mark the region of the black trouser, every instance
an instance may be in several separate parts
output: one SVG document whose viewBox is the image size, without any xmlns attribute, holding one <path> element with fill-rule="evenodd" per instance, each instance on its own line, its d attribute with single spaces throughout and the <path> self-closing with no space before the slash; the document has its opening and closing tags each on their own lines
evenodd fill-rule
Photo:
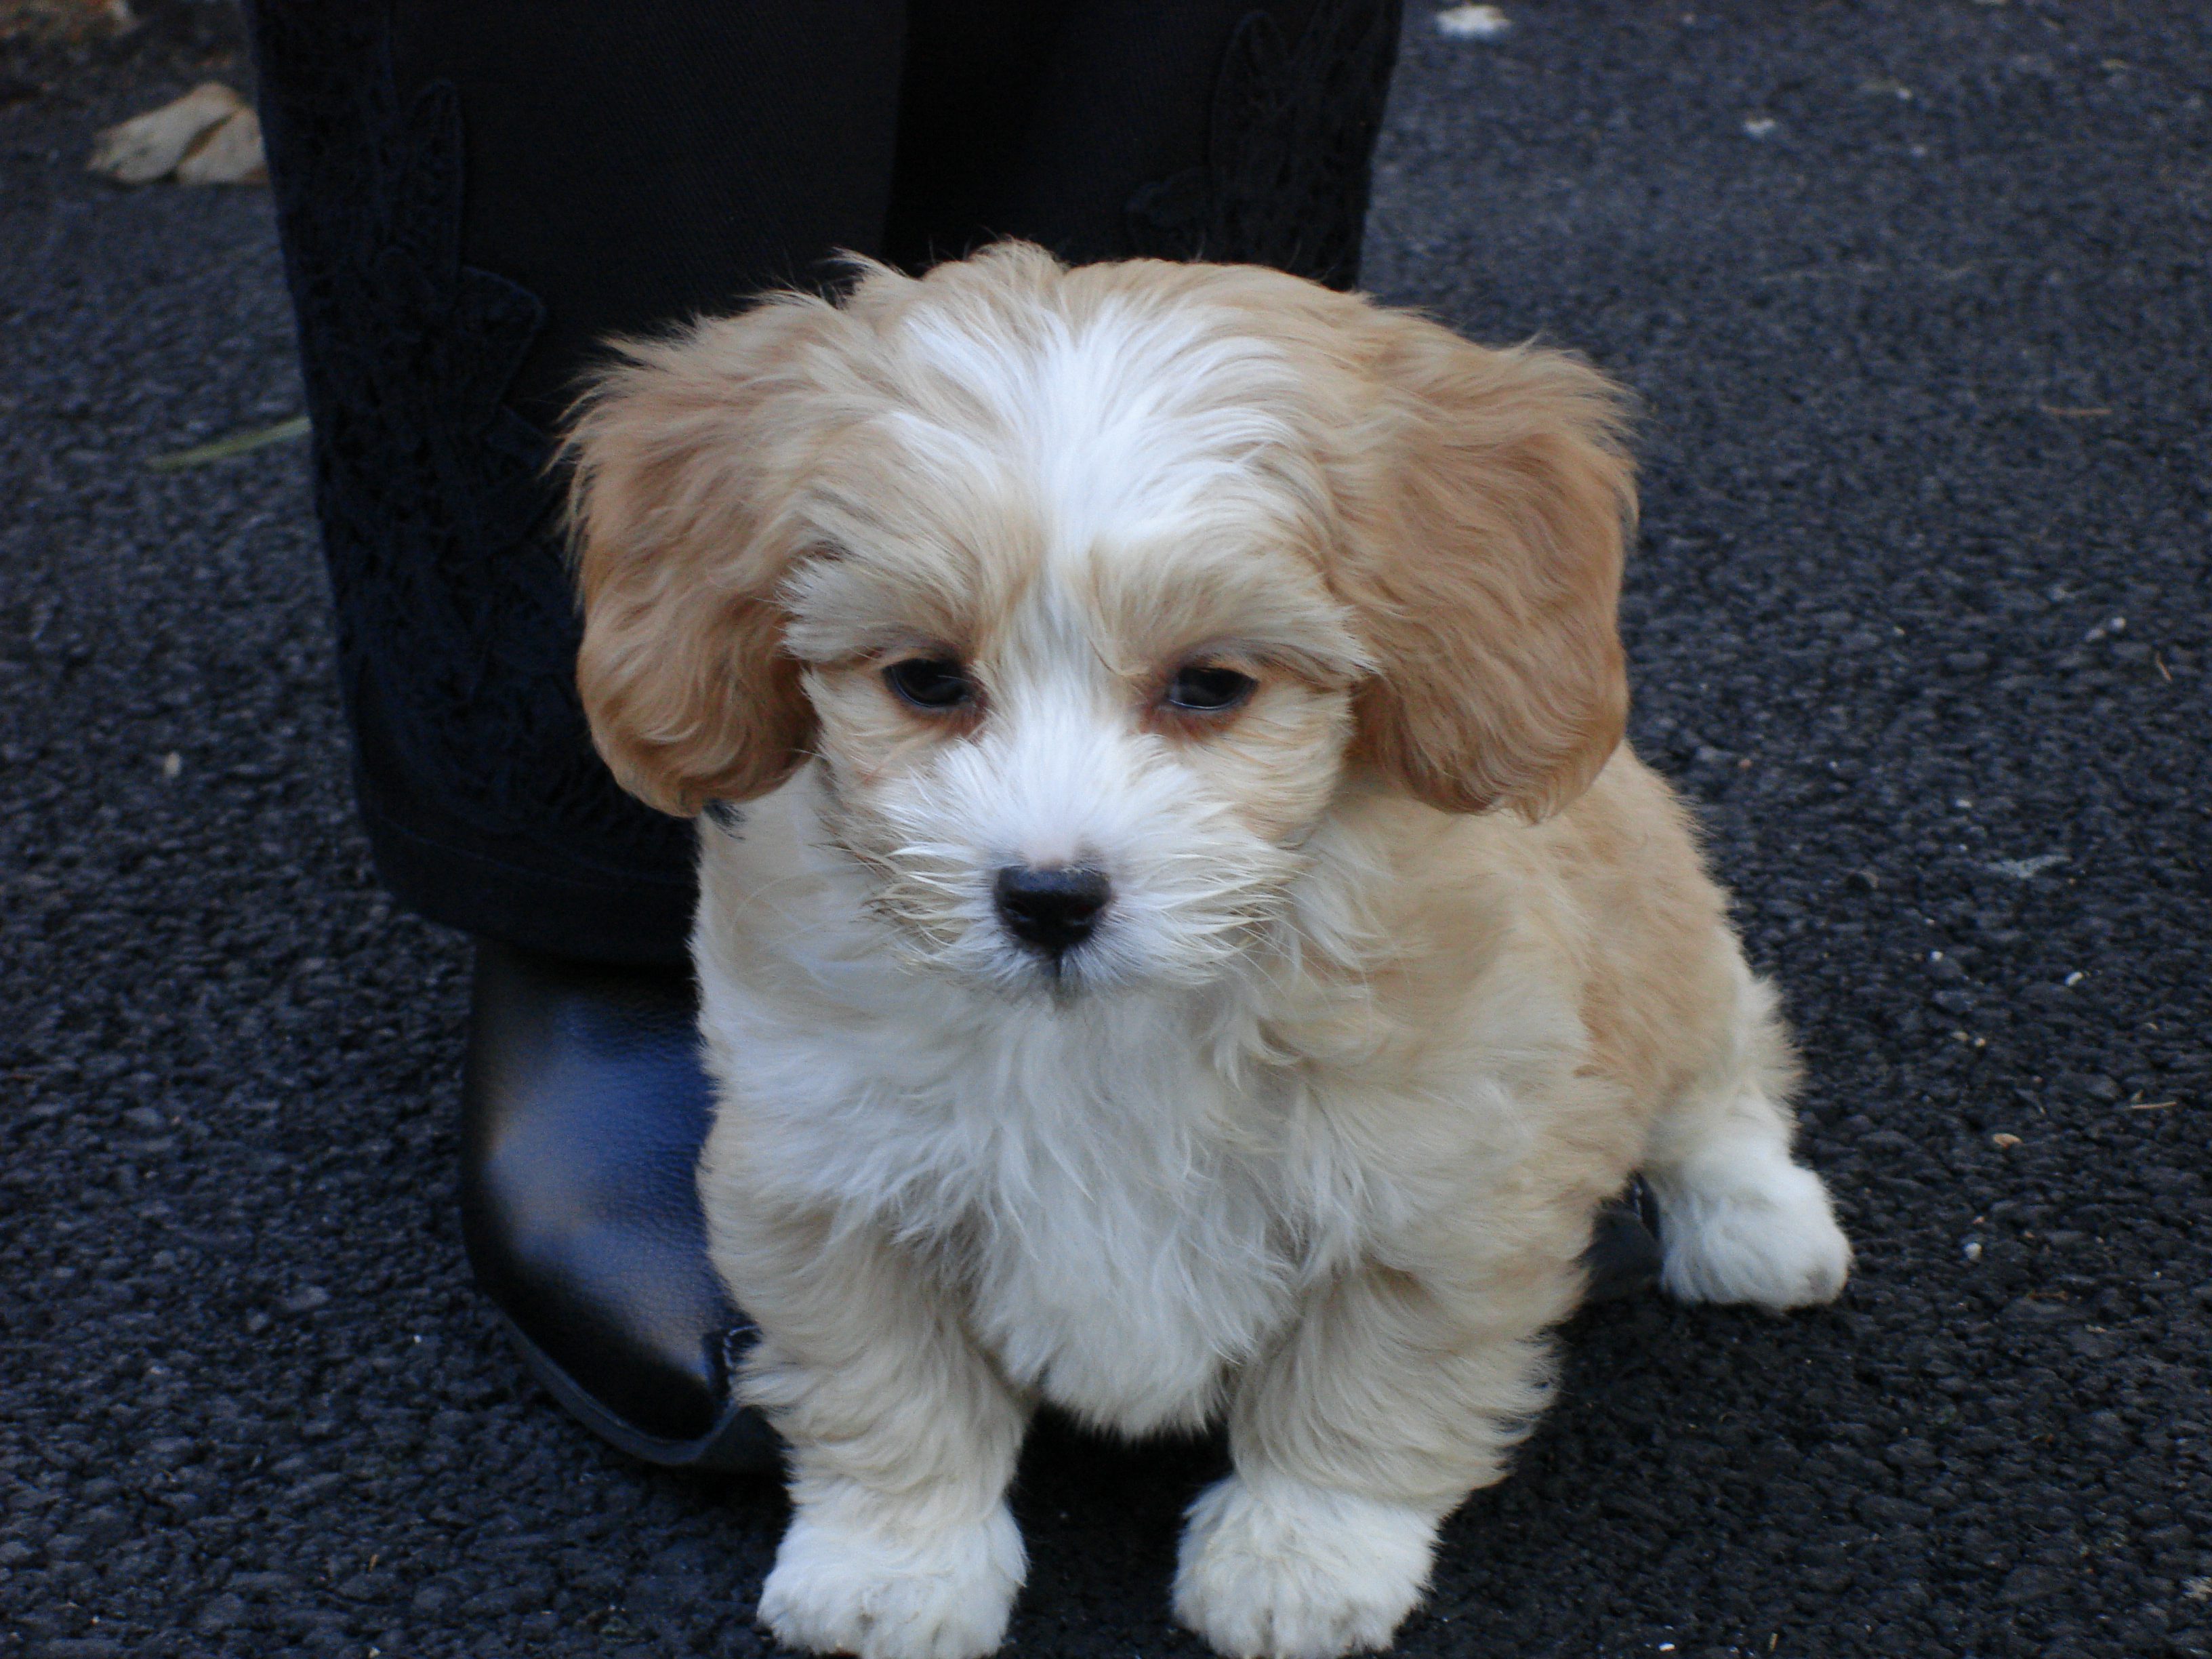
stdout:
<svg viewBox="0 0 2212 1659">
<path fill-rule="evenodd" d="M 578 623 L 563 562 L 548 436 L 600 339 L 736 306 L 766 286 L 831 282 L 840 249 L 917 269 L 999 235 L 1028 236 L 1073 261 L 1146 254 L 1268 263 L 1344 287 L 1354 280 L 1371 153 L 1396 44 L 1399 0 L 269 0 L 251 8 L 264 128 L 313 423 L 316 496 L 331 572 L 361 808 L 381 872 L 398 898 L 435 921 L 538 949 L 617 962 L 680 958 L 693 899 L 690 830 L 623 796 L 592 754 L 572 681 Z"/>
</svg>

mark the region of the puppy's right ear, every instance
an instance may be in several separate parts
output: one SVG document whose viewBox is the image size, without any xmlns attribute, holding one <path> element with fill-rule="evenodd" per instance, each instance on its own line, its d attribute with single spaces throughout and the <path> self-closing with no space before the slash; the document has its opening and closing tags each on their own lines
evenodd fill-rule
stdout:
<svg viewBox="0 0 2212 1659">
<path fill-rule="evenodd" d="M 814 729 L 796 662 L 784 653 L 777 589 L 805 544 L 789 507 L 796 484 L 823 439 L 817 408 L 826 348 L 849 320 L 818 298 L 787 294 L 735 317 L 702 322 L 661 341 L 629 342 L 576 408 L 563 447 L 574 470 L 568 504 L 585 620 L 577 682 L 595 744 L 623 787 L 662 811 L 690 817 L 713 799 L 742 801 L 773 790 L 803 761 Z"/>
</svg>

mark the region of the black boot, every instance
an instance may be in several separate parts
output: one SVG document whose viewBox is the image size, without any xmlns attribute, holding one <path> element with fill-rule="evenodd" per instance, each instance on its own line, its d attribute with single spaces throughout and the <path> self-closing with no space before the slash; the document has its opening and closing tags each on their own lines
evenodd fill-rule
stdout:
<svg viewBox="0 0 2212 1659">
<path fill-rule="evenodd" d="M 1592 1239 L 1583 1257 L 1589 1276 L 1585 1303 L 1608 1302 L 1639 1293 L 1656 1282 L 1662 1258 L 1656 1235 L 1659 1219 L 1655 1199 L 1647 1183 L 1638 1176 L 1618 1200 L 1601 1209 L 1595 1220 Z"/>
<path fill-rule="evenodd" d="M 691 978 L 685 969 L 595 966 L 483 940 L 478 945 L 465 1084 L 461 1201 L 465 1243 L 478 1283 L 501 1312 L 529 1370 L 585 1425 L 626 1452 L 656 1463 L 716 1469 L 763 1469 L 777 1462 L 780 1443 L 759 1415 L 731 1403 L 732 1372 L 753 1329 L 728 1301 L 709 1265 L 695 1169 L 711 1118 L 711 1087 L 701 1065 Z"/>
</svg>

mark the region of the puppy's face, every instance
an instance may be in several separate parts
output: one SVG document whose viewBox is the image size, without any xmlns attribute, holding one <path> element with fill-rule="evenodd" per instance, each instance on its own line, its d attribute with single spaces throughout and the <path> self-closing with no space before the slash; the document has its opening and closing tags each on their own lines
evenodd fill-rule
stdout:
<svg viewBox="0 0 2212 1659">
<path fill-rule="evenodd" d="M 1601 381 L 1556 356 L 1481 353 L 1435 328 L 1267 271 L 1145 264 L 1065 271 L 1031 249 L 1002 249 L 915 281 L 874 273 L 840 307 L 790 299 L 633 354 L 586 408 L 572 440 L 587 624 L 579 678 L 601 749 L 634 790 L 673 811 L 761 793 L 810 757 L 819 760 L 826 838 L 865 873 L 872 908 L 915 958 L 1005 989 L 1057 992 L 1205 981 L 1279 909 L 1306 837 L 1352 771 L 1369 772 L 1449 810 L 1555 805 L 1587 780 L 1618 739 L 1621 699 L 1611 620 L 1626 485 Z"/>
<path fill-rule="evenodd" d="M 906 392 L 848 433 L 804 489 L 812 550 L 781 584 L 785 649 L 803 665 L 832 840 L 868 872 L 875 908 L 921 958 L 1006 988 L 1083 988 L 1204 980 L 1271 914 L 1298 864 L 1297 848 L 1337 787 L 1352 728 L 1351 690 L 1364 659 L 1321 574 L 1322 529 L 1285 477 L 1290 434 L 1260 410 L 1288 391 L 1286 366 L 1257 341 L 1206 342 L 1167 319 L 1106 310 L 1082 330 L 1051 331 L 1020 357 L 988 352 L 964 333 L 912 329 Z"/>
</svg>

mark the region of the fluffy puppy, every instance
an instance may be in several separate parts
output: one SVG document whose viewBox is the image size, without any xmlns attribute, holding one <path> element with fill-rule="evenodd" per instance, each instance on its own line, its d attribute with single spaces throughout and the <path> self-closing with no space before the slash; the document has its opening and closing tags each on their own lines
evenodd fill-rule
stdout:
<svg viewBox="0 0 2212 1659">
<path fill-rule="evenodd" d="M 1676 1296 L 1787 1308 L 1834 1297 L 1850 1259 L 1820 1180 L 1790 1159 L 1790 1049 L 1769 990 L 1748 972 L 1676 801 L 1621 744 L 1626 686 L 1613 617 L 1632 481 L 1609 385 L 1568 356 L 1475 348 L 1432 323 L 1262 269 L 1141 262 L 1073 269 L 1012 244 L 911 279 L 871 266 L 840 304 L 794 294 L 627 350 L 580 411 L 570 443 L 586 622 L 580 682 L 599 745 L 628 788 L 667 811 L 703 816 L 696 957 L 720 1113 L 699 1175 L 717 1270 L 762 1330 L 740 1385 L 788 1439 L 793 1516 L 761 1598 L 762 1620 L 790 1645 L 893 1659 L 961 1659 L 998 1645 L 1026 1563 L 1005 1498 L 1028 1415 L 1040 1400 L 1132 1435 L 1227 1417 L 1235 1470 L 1191 1507 L 1173 1591 L 1176 1614 L 1224 1654 L 1308 1658 L 1383 1646 L 1424 1589 L 1439 1520 L 1502 1468 L 1547 1394 L 1546 1332 L 1576 1307 L 1594 1209 L 1640 1168 L 1664 1209 L 1665 1284 Z"/>
</svg>

